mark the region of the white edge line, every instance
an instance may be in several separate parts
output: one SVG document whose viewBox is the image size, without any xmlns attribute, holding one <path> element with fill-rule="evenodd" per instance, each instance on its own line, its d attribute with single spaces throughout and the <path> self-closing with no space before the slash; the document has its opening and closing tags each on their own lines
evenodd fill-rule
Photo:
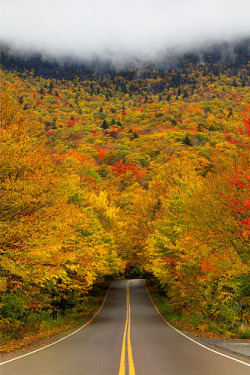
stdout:
<svg viewBox="0 0 250 375">
<path fill-rule="evenodd" d="M 106 302 L 107 297 L 111 284 L 110 285 L 105 296 L 104 300 L 102 304 L 98 310 L 90 320 L 79 328 L 73 332 L 62 338 L 50 344 L 45 346 L 38 349 L 25 354 L 0 363 L 0 366 L 22 358 L 30 355 L 40 351 L 48 348 L 62 341 L 75 334 L 84 328 L 92 322 L 100 312 L 103 307 L 105 302 Z"/>
<path fill-rule="evenodd" d="M 161 317 L 165 323 L 180 334 L 185 337 L 189 340 L 206 349 L 217 354 L 235 361 L 245 365 L 248 366 L 250 366 L 250 364 L 246 362 L 242 361 L 230 356 L 224 354 L 210 348 L 202 344 L 186 335 L 170 324 L 163 316 L 156 305 L 155 304 L 150 294 L 145 282 L 144 281 L 144 285 L 147 292 L 154 307 Z"/>
</svg>

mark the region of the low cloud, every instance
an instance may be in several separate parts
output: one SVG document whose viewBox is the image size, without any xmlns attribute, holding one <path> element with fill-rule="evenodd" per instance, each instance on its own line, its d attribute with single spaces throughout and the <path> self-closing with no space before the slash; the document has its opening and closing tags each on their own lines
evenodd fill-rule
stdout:
<svg viewBox="0 0 250 375">
<path fill-rule="evenodd" d="M 224 41 L 232 41 L 250 36 L 250 24 L 249 20 L 250 8 L 250 0 L 21 0 L 2 0 L 1 10 L 2 16 L 1 41 L 22 52 L 38 51 L 56 57 L 70 56 L 79 59 L 107 58 L 113 61 L 135 59 L 146 60 L 159 58 L 162 54 L 185 51 L 195 48 L 204 47 L 213 43 Z"/>
</svg>

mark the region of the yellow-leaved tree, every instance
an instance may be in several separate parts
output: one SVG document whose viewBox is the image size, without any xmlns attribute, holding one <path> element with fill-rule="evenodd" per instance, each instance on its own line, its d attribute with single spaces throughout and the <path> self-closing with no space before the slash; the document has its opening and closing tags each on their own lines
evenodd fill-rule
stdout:
<svg viewBox="0 0 250 375">
<path fill-rule="evenodd" d="M 2 121 L 1 136 L 2 142 L 1 157 L 2 161 L 1 174 L 1 187 L 2 191 L 1 206 L 1 263 L 0 267 L 1 277 L 0 291 L 1 295 L 1 313 L 4 324 L 16 322 L 18 327 L 32 311 L 37 312 L 43 309 L 54 309 L 56 299 L 58 309 L 60 299 L 65 301 L 70 291 L 86 292 L 98 278 L 107 274 L 118 273 L 121 264 L 116 252 L 112 235 L 107 234 L 102 224 L 86 196 L 86 191 L 80 188 L 81 182 L 73 162 L 69 168 L 62 163 L 55 163 L 53 155 L 45 150 L 40 143 L 38 138 L 34 136 L 34 129 L 36 122 L 31 120 L 11 98 L 7 93 L 2 93 Z"/>
</svg>

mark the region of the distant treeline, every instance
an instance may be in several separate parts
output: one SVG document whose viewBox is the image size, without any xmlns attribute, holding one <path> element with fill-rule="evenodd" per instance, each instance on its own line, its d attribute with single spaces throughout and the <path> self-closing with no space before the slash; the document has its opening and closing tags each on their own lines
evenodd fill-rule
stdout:
<svg viewBox="0 0 250 375">
<path fill-rule="evenodd" d="M 140 64 L 131 62 L 130 66 L 124 68 L 115 67 L 110 61 L 97 59 L 90 61 L 77 62 L 69 58 L 60 59 L 50 58 L 39 53 L 35 52 L 28 54 L 17 53 L 5 44 L 1 44 L 1 63 L 2 69 L 7 69 L 21 73 L 29 71 L 33 71 L 34 75 L 49 78 L 71 80 L 78 78 L 82 80 L 91 78 L 100 79 L 104 76 L 109 76 L 112 81 L 118 76 L 122 76 L 125 80 L 132 80 L 138 77 L 138 73 L 141 78 L 153 78 L 157 75 L 158 76 L 164 75 L 166 70 L 176 70 L 176 74 L 177 78 L 173 81 L 173 85 L 178 86 L 182 83 L 178 80 L 179 69 L 185 70 L 191 65 L 196 66 L 206 64 L 210 73 L 217 75 L 226 70 L 231 70 L 231 76 L 236 74 L 239 70 L 247 68 L 249 59 L 250 43 L 250 39 L 245 39 L 241 41 L 228 43 L 219 43 L 205 49 L 192 51 L 181 55 L 167 56 L 157 63 L 145 62 Z"/>
</svg>

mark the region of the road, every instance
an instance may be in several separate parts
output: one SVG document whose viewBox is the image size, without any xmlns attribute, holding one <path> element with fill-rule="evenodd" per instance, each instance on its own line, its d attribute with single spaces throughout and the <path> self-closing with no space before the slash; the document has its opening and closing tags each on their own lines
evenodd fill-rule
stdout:
<svg viewBox="0 0 250 375">
<path fill-rule="evenodd" d="M 0 368 L 1 375 L 202 375 L 250 375 L 249 360 L 226 353 L 220 354 L 200 345 L 184 336 L 166 324 L 155 309 L 145 289 L 143 280 L 119 280 L 112 283 L 104 306 L 100 313 L 92 323 L 67 338 L 48 347 L 26 356 L 4 364 Z"/>
</svg>

